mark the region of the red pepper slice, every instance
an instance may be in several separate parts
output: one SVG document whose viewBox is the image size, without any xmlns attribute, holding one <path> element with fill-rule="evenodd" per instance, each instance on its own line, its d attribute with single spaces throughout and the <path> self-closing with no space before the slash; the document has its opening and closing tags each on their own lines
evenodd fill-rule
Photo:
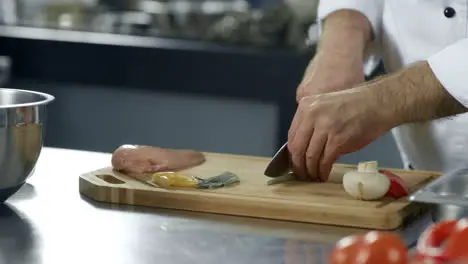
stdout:
<svg viewBox="0 0 468 264">
<path fill-rule="evenodd" d="M 387 170 L 382 169 L 378 171 L 385 175 L 390 181 L 390 185 L 389 189 L 385 195 L 385 197 L 391 197 L 396 199 L 407 196 L 408 195 L 408 191 L 402 178 L 395 174 Z"/>
</svg>

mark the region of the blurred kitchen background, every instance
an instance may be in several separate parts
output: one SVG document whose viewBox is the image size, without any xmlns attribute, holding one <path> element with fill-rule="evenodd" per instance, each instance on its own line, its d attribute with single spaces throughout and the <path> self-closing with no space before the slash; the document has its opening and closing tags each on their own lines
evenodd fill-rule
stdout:
<svg viewBox="0 0 468 264">
<path fill-rule="evenodd" d="M 46 129 L 46 146 L 110 152 L 123 143 L 144 144 L 175 148 L 191 148 L 203 151 L 269 156 L 286 140 L 288 128 L 296 107 L 295 90 L 309 61 L 314 55 L 317 40 L 316 11 L 319 0 L 51 0 L 0 0 L 0 86 L 36 90 L 53 94 L 57 100 L 50 105 L 48 113 L 49 125 Z M 402 167 L 393 139 L 390 133 L 361 151 L 342 157 L 340 161 L 354 163 L 367 159 L 377 159 L 385 166 Z M 382 73 L 381 66 L 373 75 Z"/>
</svg>

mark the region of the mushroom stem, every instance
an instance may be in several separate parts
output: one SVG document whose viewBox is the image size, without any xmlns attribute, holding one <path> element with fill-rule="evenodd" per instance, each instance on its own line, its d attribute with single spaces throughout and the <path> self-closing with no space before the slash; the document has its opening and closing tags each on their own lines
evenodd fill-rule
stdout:
<svg viewBox="0 0 468 264">
<path fill-rule="evenodd" d="M 357 170 L 359 172 L 371 173 L 375 173 L 378 172 L 378 165 L 377 161 L 369 161 L 365 162 L 362 162 L 358 163 Z"/>
</svg>

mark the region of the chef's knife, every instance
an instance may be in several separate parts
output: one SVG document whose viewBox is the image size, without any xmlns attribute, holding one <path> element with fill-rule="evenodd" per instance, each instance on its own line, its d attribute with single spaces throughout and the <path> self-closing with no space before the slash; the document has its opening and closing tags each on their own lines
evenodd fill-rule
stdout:
<svg viewBox="0 0 468 264">
<path fill-rule="evenodd" d="M 287 143 L 285 143 L 276 153 L 273 157 L 269 164 L 267 166 L 263 174 L 269 177 L 275 178 L 288 175 L 291 174 L 291 161 L 289 152 L 287 147 Z"/>
</svg>

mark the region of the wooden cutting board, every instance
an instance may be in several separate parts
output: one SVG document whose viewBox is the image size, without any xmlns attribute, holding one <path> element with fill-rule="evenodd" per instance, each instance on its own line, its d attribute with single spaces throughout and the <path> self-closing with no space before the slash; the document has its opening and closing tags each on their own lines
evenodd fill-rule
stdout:
<svg viewBox="0 0 468 264">
<path fill-rule="evenodd" d="M 215 190 L 181 189 L 163 189 L 141 182 L 115 171 L 110 167 L 100 169 L 81 175 L 79 179 L 79 189 L 82 194 L 98 201 L 121 204 L 127 204 L 233 215 L 274 219 L 384 230 L 390 230 L 400 228 L 407 219 L 413 219 L 428 210 L 426 205 L 410 202 L 405 198 L 395 200 L 390 198 L 380 201 L 359 201 L 352 198 L 347 194 L 339 183 L 318 183 L 290 182 L 269 186 L 265 183 L 271 178 L 264 176 L 263 172 L 271 158 L 209 153 L 204 153 L 206 157 L 206 163 L 183 172 L 203 178 L 220 174 L 227 171 L 237 174 L 241 179 L 239 184 Z M 400 176 L 408 183 L 411 193 L 438 176 L 439 172 L 419 171 L 411 171 L 396 169 L 391 170 Z M 355 165 L 335 164 L 332 173 L 344 173 L 349 170 L 356 169 Z"/>
</svg>

